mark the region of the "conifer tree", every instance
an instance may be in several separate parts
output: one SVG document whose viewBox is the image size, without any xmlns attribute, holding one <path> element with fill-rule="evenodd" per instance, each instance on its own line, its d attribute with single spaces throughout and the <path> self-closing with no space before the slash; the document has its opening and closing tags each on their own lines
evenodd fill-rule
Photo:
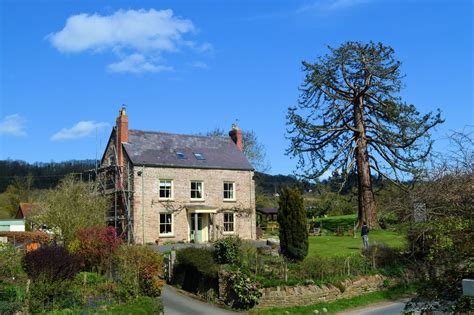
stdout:
<svg viewBox="0 0 474 315">
<path fill-rule="evenodd" d="M 306 211 L 305 210 L 302 196 L 298 189 L 294 188 L 283 188 L 279 198 L 279 206 L 277 219 L 279 224 L 279 228 L 280 246 L 282 255 L 291 260 L 301 261 L 307 256 L 308 250 L 308 237 Z"/>
<path fill-rule="evenodd" d="M 430 153 L 432 142 L 429 136 L 429 130 L 443 121 L 438 113 L 420 114 L 414 106 L 403 101 L 399 94 L 402 86 L 401 62 L 396 59 L 393 48 L 377 43 L 348 42 L 337 48 L 329 48 L 331 53 L 319 58 L 315 63 L 303 62 L 303 69 L 306 74 L 301 90 L 301 95 L 297 106 L 290 107 L 288 113 L 289 137 L 291 144 L 287 153 L 299 158 L 300 175 L 313 180 L 330 170 L 337 170 L 347 179 L 351 173 L 357 174 L 359 212 L 358 216 L 359 226 L 364 220 L 371 227 L 377 227 L 376 208 L 372 184 L 372 173 L 399 184 L 404 180 L 412 179 L 419 174 L 421 164 Z"/>
</svg>

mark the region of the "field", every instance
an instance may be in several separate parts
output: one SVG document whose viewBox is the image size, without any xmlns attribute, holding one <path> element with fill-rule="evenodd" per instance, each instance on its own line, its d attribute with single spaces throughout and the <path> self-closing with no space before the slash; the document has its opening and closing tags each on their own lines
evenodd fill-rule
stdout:
<svg viewBox="0 0 474 315">
<path fill-rule="evenodd" d="M 338 256 L 344 256 L 359 253 L 362 247 L 362 241 L 360 235 L 356 233 L 356 238 L 349 236 L 309 236 L 309 249 L 308 256 L 316 255 L 325 257 Z M 396 248 L 403 248 L 405 245 L 405 239 L 404 235 L 392 231 L 378 230 L 369 232 L 369 244 L 379 243 L 383 243 L 388 246 Z"/>
<path fill-rule="evenodd" d="M 323 236 L 309 236 L 309 249 L 308 256 L 316 255 L 324 257 L 345 256 L 359 253 L 362 247 L 362 241 L 360 235 L 360 231 L 357 231 L 355 236 L 348 236 L 348 230 L 353 228 L 356 215 L 346 215 L 342 216 L 336 216 L 324 218 L 319 218 L 315 219 L 313 225 L 317 227 L 322 227 L 323 231 Z M 369 244 L 382 243 L 393 248 L 403 248 L 406 244 L 406 239 L 402 232 L 383 230 L 374 230 L 369 233 Z M 272 233 L 266 232 L 265 237 L 278 238 L 278 229 Z M 344 232 L 344 236 L 337 236 L 333 233 L 339 228 Z"/>
</svg>

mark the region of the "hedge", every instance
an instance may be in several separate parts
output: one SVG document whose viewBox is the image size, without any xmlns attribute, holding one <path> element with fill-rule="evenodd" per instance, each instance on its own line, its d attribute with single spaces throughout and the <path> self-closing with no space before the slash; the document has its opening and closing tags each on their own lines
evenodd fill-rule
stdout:
<svg viewBox="0 0 474 315">
<path fill-rule="evenodd" d="M 14 240 L 21 243 L 24 242 L 31 240 L 31 241 L 36 242 L 42 244 L 46 244 L 49 242 L 50 238 L 48 234 L 44 232 L 38 231 L 28 231 L 22 232 L 18 231 L 18 232 L 4 231 L 0 232 L 0 237 L 7 237 L 10 242 Z"/>
</svg>

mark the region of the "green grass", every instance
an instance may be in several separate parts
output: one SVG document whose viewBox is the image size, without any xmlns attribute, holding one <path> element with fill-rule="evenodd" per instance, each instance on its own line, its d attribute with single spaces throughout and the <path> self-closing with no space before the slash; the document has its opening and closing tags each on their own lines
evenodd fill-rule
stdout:
<svg viewBox="0 0 474 315">
<path fill-rule="evenodd" d="M 309 237 L 309 245 L 308 256 L 316 255 L 324 257 L 341 256 L 345 256 L 359 253 L 363 246 L 361 237 L 358 233 L 355 238 L 352 236 L 313 236 Z M 403 248 L 406 243 L 404 235 L 392 231 L 380 230 L 377 230 L 369 232 L 369 243 L 372 244 L 376 242 L 385 244 L 388 246 L 395 248 Z"/>
<path fill-rule="evenodd" d="M 399 299 L 413 293 L 416 287 L 412 286 L 406 287 L 404 286 L 399 286 L 383 291 L 375 292 L 349 299 L 343 299 L 327 303 L 321 303 L 304 306 L 281 308 L 255 309 L 250 311 L 249 314 L 253 315 L 295 314 L 315 314 L 314 311 L 318 310 L 320 314 L 324 314 L 322 310 L 324 308 L 328 309 L 328 314 L 333 314 L 345 310 L 380 302 Z"/>
<path fill-rule="evenodd" d="M 333 232 L 339 227 L 346 231 L 350 228 L 353 228 L 355 222 L 357 218 L 357 214 L 351 214 L 349 215 L 334 216 L 323 218 L 317 218 L 315 219 L 316 225 L 316 227 L 321 227 L 321 225 L 324 230 L 325 229 L 329 230 Z"/>
<path fill-rule="evenodd" d="M 98 309 L 96 308 L 92 309 L 74 310 L 66 309 L 49 312 L 46 314 L 51 315 L 67 315 L 100 314 L 128 315 L 136 314 L 140 315 L 153 314 L 158 314 L 163 313 L 162 303 L 160 298 L 144 297 L 139 297 L 134 301 L 124 304 L 118 304 L 109 306 L 105 309 Z"/>
</svg>

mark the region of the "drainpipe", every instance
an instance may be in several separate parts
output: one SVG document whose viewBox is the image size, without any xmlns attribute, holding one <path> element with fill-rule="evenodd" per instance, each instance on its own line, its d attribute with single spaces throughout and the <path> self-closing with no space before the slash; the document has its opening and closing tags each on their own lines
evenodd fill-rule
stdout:
<svg viewBox="0 0 474 315">
<path fill-rule="evenodd" d="M 145 239 L 144 222 L 144 164 L 142 167 L 142 179 L 141 188 L 142 200 L 141 204 L 142 226 L 142 243 L 145 244 Z"/>
<path fill-rule="evenodd" d="M 195 220 L 194 229 L 195 227 L 194 236 L 194 242 L 197 243 L 198 243 L 197 239 L 198 227 L 198 213 L 195 212 L 194 214 Z"/>
</svg>

